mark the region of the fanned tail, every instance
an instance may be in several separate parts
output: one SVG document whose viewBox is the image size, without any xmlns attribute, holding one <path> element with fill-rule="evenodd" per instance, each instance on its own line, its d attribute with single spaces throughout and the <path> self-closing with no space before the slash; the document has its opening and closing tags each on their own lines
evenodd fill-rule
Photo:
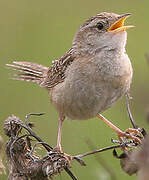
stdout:
<svg viewBox="0 0 149 180">
<path fill-rule="evenodd" d="M 5 65 L 13 69 L 14 70 L 16 70 L 20 72 L 16 74 L 15 73 L 13 79 L 18 80 L 29 81 L 34 82 L 40 85 L 41 85 L 42 81 L 43 82 L 48 70 L 48 67 L 43 66 L 35 63 L 22 61 L 21 62 L 19 61 L 15 61 L 11 64 L 7 64 Z"/>
</svg>

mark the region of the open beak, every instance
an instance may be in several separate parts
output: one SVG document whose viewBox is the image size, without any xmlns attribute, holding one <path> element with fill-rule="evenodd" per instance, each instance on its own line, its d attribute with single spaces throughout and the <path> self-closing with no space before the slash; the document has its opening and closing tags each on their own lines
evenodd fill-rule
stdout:
<svg viewBox="0 0 149 180">
<path fill-rule="evenodd" d="M 120 15 L 120 16 L 116 22 L 109 27 L 108 32 L 119 32 L 124 31 L 135 26 L 130 25 L 128 26 L 124 26 L 124 23 L 127 18 L 132 14 L 128 13 L 126 14 Z"/>
</svg>

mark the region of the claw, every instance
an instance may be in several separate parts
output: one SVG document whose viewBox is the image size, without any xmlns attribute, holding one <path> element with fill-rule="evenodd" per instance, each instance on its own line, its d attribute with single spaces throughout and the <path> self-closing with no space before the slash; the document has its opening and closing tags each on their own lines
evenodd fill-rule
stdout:
<svg viewBox="0 0 149 180">
<path fill-rule="evenodd" d="M 142 144 L 142 142 L 140 138 L 142 138 L 142 135 L 140 131 L 136 129 L 130 128 L 129 128 L 124 132 L 119 132 L 118 135 L 119 140 L 122 142 L 123 138 L 125 138 L 130 139 L 134 141 L 134 143 L 141 144 Z M 137 137 L 138 136 L 140 137 Z"/>
<path fill-rule="evenodd" d="M 128 128 L 128 130 L 127 128 L 125 132 L 129 134 L 133 133 L 139 136 L 142 136 L 142 133 L 138 130 L 140 129 Z"/>
</svg>

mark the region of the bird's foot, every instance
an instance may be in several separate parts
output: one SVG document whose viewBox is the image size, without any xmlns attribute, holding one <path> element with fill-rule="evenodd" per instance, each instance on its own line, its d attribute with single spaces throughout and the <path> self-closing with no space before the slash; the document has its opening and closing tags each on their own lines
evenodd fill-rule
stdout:
<svg viewBox="0 0 149 180">
<path fill-rule="evenodd" d="M 70 161 L 74 158 L 72 156 L 66 153 L 64 153 L 61 146 L 58 146 L 54 147 L 52 151 L 58 153 L 62 155 L 69 161 Z"/>
<path fill-rule="evenodd" d="M 63 152 L 62 149 L 62 147 L 60 146 L 56 146 L 52 151 L 56 153 L 58 153 L 62 155 L 64 158 L 65 156 L 65 160 L 66 158 L 68 162 L 69 160 L 69 162 L 73 160 L 76 160 L 79 164 L 80 162 L 81 166 L 86 166 L 85 162 L 78 156 L 72 156 L 68 154 Z"/>
<path fill-rule="evenodd" d="M 142 144 L 142 139 L 143 137 L 141 131 L 138 129 L 129 128 L 127 129 L 123 132 L 123 131 L 118 132 L 118 137 L 120 141 L 120 142 L 124 142 L 124 139 L 129 139 L 133 140 L 134 143 L 138 145 L 138 144 Z"/>
<path fill-rule="evenodd" d="M 62 148 L 61 146 L 57 146 L 53 148 L 53 152 L 56 152 L 63 153 Z"/>
</svg>

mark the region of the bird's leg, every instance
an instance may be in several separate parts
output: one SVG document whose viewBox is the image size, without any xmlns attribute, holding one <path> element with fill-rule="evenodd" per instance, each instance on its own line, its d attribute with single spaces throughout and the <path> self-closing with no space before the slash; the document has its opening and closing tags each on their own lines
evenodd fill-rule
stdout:
<svg viewBox="0 0 149 180">
<path fill-rule="evenodd" d="M 124 132 L 114 125 L 108 120 L 103 116 L 100 114 L 98 114 L 97 117 L 101 119 L 111 128 L 115 131 L 118 136 L 119 139 L 122 143 L 123 138 L 126 137 L 124 138 L 135 140 L 133 141 L 139 144 L 141 144 L 141 142 L 140 138 L 139 138 L 135 136 L 136 135 L 141 135 L 140 131 L 139 131 L 136 129 L 130 128 L 128 129 Z M 133 135 L 132 133 L 136 134 L 135 135 Z"/>
<path fill-rule="evenodd" d="M 58 131 L 57 140 L 57 145 L 55 149 L 61 152 L 62 152 L 61 142 L 62 130 L 62 125 L 65 118 L 65 116 L 61 116 L 60 114 L 59 119 Z"/>
<path fill-rule="evenodd" d="M 59 118 L 58 131 L 57 140 L 57 144 L 53 151 L 59 152 L 59 153 L 63 154 L 64 157 L 69 161 L 71 161 L 73 158 L 71 155 L 67 154 L 62 151 L 61 141 L 62 133 L 62 127 L 65 117 L 64 115 L 60 115 Z"/>
</svg>

